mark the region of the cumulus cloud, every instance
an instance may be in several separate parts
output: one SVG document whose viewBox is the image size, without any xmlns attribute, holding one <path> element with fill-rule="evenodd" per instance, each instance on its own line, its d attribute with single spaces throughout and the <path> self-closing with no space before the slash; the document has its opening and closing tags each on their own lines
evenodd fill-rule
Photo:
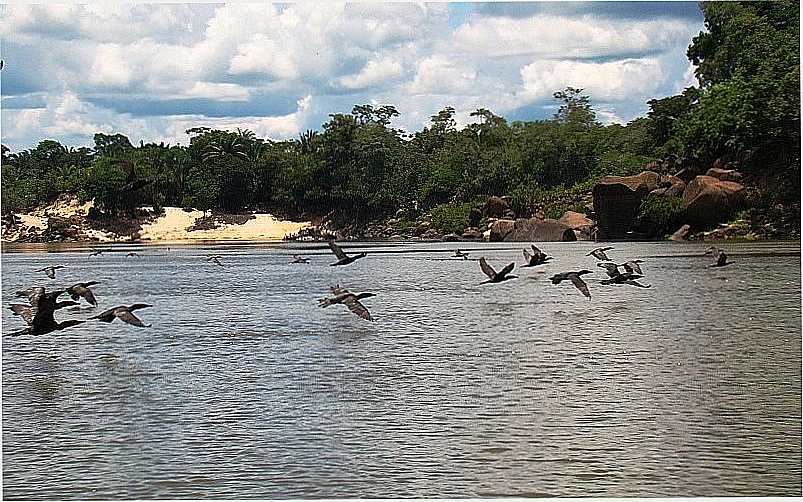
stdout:
<svg viewBox="0 0 803 502">
<path fill-rule="evenodd" d="M 478 7 L 459 18 L 448 4 L 389 3 L 117 5 L 103 3 L 91 6 L 1 5 L 0 37 L 3 41 L 3 143 L 27 147 L 46 137 L 79 143 L 86 140 L 89 129 L 123 132 L 134 139 L 183 141 L 185 128 L 202 124 L 222 128 L 245 127 L 272 137 L 290 137 L 307 128 L 318 128 L 330 113 L 348 112 L 355 103 L 393 103 L 402 113 L 395 123 L 409 130 L 423 126 L 440 108 L 454 106 L 460 124 L 469 122 L 469 113 L 479 107 L 525 119 L 542 117 L 544 106 L 552 103 L 552 93 L 568 85 L 585 88 L 610 120 L 630 118 L 642 110 L 646 99 L 673 94 L 694 81 L 684 51 L 692 36 L 703 28 L 701 20 L 688 16 L 626 16 L 629 7 L 618 7 L 602 16 L 593 16 L 594 5 L 579 9 L 535 9 L 511 4 L 503 9 Z"/>
<path fill-rule="evenodd" d="M 550 96 L 554 90 L 571 86 L 583 88 L 597 98 L 604 100 L 616 100 L 635 95 L 644 95 L 653 91 L 663 80 L 662 69 L 657 59 L 630 59 L 610 62 L 598 63 L 579 61 L 555 61 L 547 60 L 537 61 L 525 66 L 521 70 L 523 85 L 522 95 L 536 99 Z"/>
</svg>

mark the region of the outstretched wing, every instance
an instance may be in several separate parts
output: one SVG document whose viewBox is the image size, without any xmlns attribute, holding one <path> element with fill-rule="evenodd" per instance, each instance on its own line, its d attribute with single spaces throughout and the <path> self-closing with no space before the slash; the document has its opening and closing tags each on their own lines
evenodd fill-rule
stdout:
<svg viewBox="0 0 803 502">
<path fill-rule="evenodd" d="M 506 266 L 499 272 L 499 276 L 503 277 L 510 273 L 514 268 L 515 264 L 515 263 L 512 262 Z"/>
<path fill-rule="evenodd" d="M 87 302 L 94 306 L 97 306 L 97 302 L 93 294 L 89 288 L 77 285 L 71 288 L 71 295 L 73 299 L 77 299 L 79 296 L 84 298 Z"/>
<path fill-rule="evenodd" d="M 348 298 L 344 299 L 342 303 L 343 303 L 348 307 L 350 311 L 361 318 L 370 321 L 374 321 L 366 307 L 353 296 L 349 296 Z"/>
<path fill-rule="evenodd" d="M 17 304 L 13 304 L 9 307 L 15 315 L 19 315 L 24 319 L 27 324 L 32 325 L 35 313 L 33 307 Z"/>
<path fill-rule="evenodd" d="M 139 327 L 147 327 L 142 321 L 129 311 L 123 311 L 115 313 L 115 316 L 121 320 L 129 324 Z"/>
<path fill-rule="evenodd" d="M 523 251 L 523 255 L 527 264 L 528 264 L 532 261 L 532 257 L 529 252 L 525 249 Z"/>
<path fill-rule="evenodd" d="M 481 269 L 486 276 L 493 280 L 496 276 L 496 272 L 494 270 L 487 262 L 484 257 L 481 257 L 479 261 Z"/>
<path fill-rule="evenodd" d="M 338 245 L 333 242 L 335 241 L 328 241 L 328 243 L 330 248 L 339 260 L 342 260 L 348 258 L 348 257 L 345 253 Z"/>
<path fill-rule="evenodd" d="M 543 257 L 545 257 L 545 254 L 538 248 L 534 245 L 530 245 L 533 250 L 533 252 L 534 256 Z"/>
<path fill-rule="evenodd" d="M 16 297 L 27 298 L 32 305 L 36 305 L 41 297 L 44 295 L 45 291 L 44 287 L 35 287 L 16 292 Z"/>
<path fill-rule="evenodd" d="M 627 272 L 632 274 L 633 273 L 643 275 L 643 273 L 639 265 L 633 261 L 628 261 L 622 265 Z"/>
<path fill-rule="evenodd" d="M 572 274 L 569 278 L 575 287 L 584 295 L 589 298 L 591 297 L 587 284 L 576 274 Z"/>
</svg>

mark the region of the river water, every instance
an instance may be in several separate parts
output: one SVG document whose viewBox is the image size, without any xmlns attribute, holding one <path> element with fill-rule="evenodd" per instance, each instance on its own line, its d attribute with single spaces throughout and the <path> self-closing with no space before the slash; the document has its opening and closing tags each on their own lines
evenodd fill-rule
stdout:
<svg viewBox="0 0 803 502">
<path fill-rule="evenodd" d="M 150 328 L 92 322 L 40 337 L 2 337 L 3 497 L 10 499 L 79 498 L 226 498 L 801 495 L 801 243 L 727 244 L 734 265 L 712 270 L 701 243 L 617 243 L 609 254 L 617 261 L 641 257 L 649 289 L 599 284 L 604 275 L 587 254 L 592 243 L 541 244 L 556 260 L 540 268 L 515 268 L 519 279 L 487 285 L 476 261 L 449 258 L 456 245 L 439 243 L 347 244 L 346 250 L 368 250 L 368 257 L 346 267 L 328 267 L 335 257 L 323 245 L 250 244 L 203 246 L 115 246 L 115 252 L 88 258 L 88 247 L 4 247 L 2 258 L 3 334 L 25 327 L 7 308 L 17 289 L 37 285 L 56 287 L 95 279 L 99 309 L 59 310 L 57 320 L 89 317 L 102 308 L 142 302 L 155 306 L 136 313 Z M 335 283 L 354 290 L 378 293 L 363 301 L 376 320 L 372 324 L 351 314 L 342 306 L 318 309 L 315 302 Z M 520 243 L 465 244 L 474 259 L 484 255 L 497 270 L 510 261 L 523 262 Z M 593 299 L 587 300 L 568 281 L 554 287 L 547 279 L 552 273 L 583 268 L 596 271 L 587 280 Z M 51 264 L 66 265 L 52 281 L 34 270 Z M 312 258 L 309 265 L 287 264 L 294 251 Z M 204 260 L 209 253 L 223 254 L 223 267 Z M 125 257 L 133 249 L 142 257 Z"/>
</svg>

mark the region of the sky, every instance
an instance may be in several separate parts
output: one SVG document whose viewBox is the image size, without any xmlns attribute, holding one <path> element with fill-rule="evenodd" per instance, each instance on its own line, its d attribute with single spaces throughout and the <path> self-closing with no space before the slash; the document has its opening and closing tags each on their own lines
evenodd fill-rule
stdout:
<svg viewBox="0 0 803 502">
<path fill-rule="evenodd" d="M 627 2 L 463 3 L 362 3 L 310 2 L 275 4 L 186 4 L 0 5 L 0 54 L 6 65 L 0 72 L 1 142 L 15 150 L 34 147 L 42 139 L 54 139 L 71 146 L 92 146 L 94 132 L 126 134 L 136 145 L 140 140 L 188 144 L 187 128 L 203 126 L 225 129 L 247 128 L 261 137 L 280 139 L 294 137 L 308 129 L 319 129 L 331 113 L 348 113 L 355 104 L 393 104 L 401 114 L 392 125 L 409 131 L 420 130 L 438 110 L 453 106 L 459 126 L 470 122 L 469 112 L 484 107 L 510 120 L 533 120 L 551 117 L 557 106 L 552 94 L 568 86 L 584 88 L 603 123 L 624 123 L 646 113 L 646 100 L 673 95 L 696 81 L 685 53 L 689 42 L 705 27 L 697 2 Z"/>
</svg>

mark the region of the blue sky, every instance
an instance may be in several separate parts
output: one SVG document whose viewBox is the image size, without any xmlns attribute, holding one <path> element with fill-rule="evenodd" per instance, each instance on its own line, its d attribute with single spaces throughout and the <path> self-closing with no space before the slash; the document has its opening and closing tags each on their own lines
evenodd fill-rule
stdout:
<svg viewBox="0 0 803 502">
<path fill-rule="evenodd" d="M 350 4 L 305 2 L 285 4 L 146 4 L 87 6 L 0 5 L 0 49 L 6 65 L 0 76 L 2 99 L 2 142 L 16 150 L 49 138 L 71 145 L 91 145 L 94 132 L 122 132 L 137 144 L 139 140 L 187 144 L 186 128 L 203 125 L 225 129 L 246 128 L 273 139 L 292 137 L 307 129 L 318 129 L 330 113 L 347 112 L 357 103 L 394 104 L 402 114 L 393 125 L 409 130 L 421 129 L 431 115 L 446 106 L 455 107 L 459 124 L 468 123 L 470 112 L 483 106 L 513 121 L 550 117 L 554 110 L 553 92 L 569 85 L 586 89 L 604 123 L 625 122 L 645 113 L 647 99 L 672 95 L 695 81 L 685 51 L 692 37 L 705 28 L 697 2 L 385 3 Z"/>
</svg>

